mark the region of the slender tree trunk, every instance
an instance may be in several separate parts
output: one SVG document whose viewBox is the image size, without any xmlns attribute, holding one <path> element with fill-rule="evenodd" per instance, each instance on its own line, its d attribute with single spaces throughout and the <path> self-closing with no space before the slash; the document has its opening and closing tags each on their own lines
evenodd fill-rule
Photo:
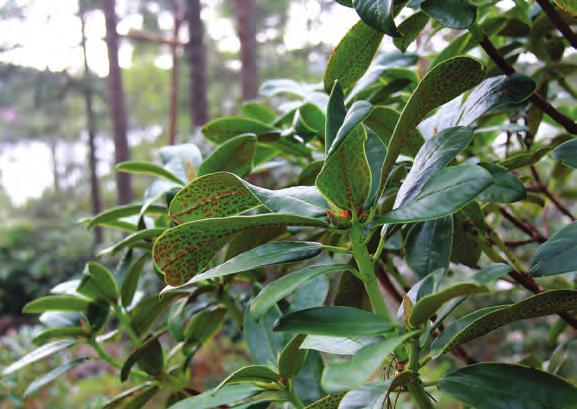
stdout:
<svg viewBox="0 0 577 409">
<path fill-rule="evenodd" d="M 84 76 L 85 84 L 83 88 L 83 93 L 87 123 L 88 139 L 88 156 L 90 180 L 92 213 L 95 215 L 101 212 L 101 196 L 97 173 L 96 142 L 96 126 L 93 105 L 92 80 L 88 64 L 86 42 L 84 13 L 82 9 L 80 10 L 81 30 L 82 30 L 81 43 L 83 52 L 84 68 Z M 98 225 L 94 229 L 94 237 L 96 246 L 102 242 L 102 230 Z"/>
<path fill-rule="evenodd" d="M 206 66 L 206 53 L 204 41 L 204 26 L 201 17 L 201 7 L 200 0 L 187 0 L 186 5 L 186 18 L 189 30 L 189 41 L 186 47 L 187 54 L 190 73 L 189 80 L 189 106 L 192 128 L 201 126 L 208 121 L 209 116 L 208 112 L 207 93 Z"/>
<path fill-rule="evenodd" d="M 181 21 L 177 4 L 174 0 L 173 3 L 174 24 L 173 31 L 173 41 L 171 45 L 172 63 L 170 88 L 169 113 L 168 136 L 168 144 L 172 145 L 176 142 L 178 110 L 179 68 L 179 49 L 178 42 L 180 26 Z"/>
<path fill-rule="evenodd" d="M 115 0 L 101 0 L 101 6 L 105 16 L 106 30 L 106 40 L 108 52 L 109 67 L 108 82 L 109 106 L 114 133 L 115 155 L 115 162 L 117 163 L 129 160 L 130 156 L 127 137 L 127 123 L 125 105 L 125 99 L 120 68 L 118 58 L 119 45 L 118 34 L 116 30 L 117 18 L 115 10 Z M 118 202 L 120 204 L 125 204 L 132 201 L 132 196 L 131 179 L 129 173 L 117 172 L 116 175 Z"/>
<path fill-rule="evenodd" d="M 52 138 L 49 145 L 50 148 L 52 165 L 53 181 L 53 188 L 56 193 L 59 193 L 61 190 L 60 173 L 58 167 L 57 149 L 58 147 L 58 139 L 56 136 L 53 140 Z"/>
<path fill-rule="evenodd" d="M 243 100 L 250 100 L 257 97 L 258 89 L 257 53 L 256 30 L 256 4 L 255 0 L 235 0 L 238 20 L 238 35 L 240 43 L 241 75 L 241 90 Z"/>
</svg>

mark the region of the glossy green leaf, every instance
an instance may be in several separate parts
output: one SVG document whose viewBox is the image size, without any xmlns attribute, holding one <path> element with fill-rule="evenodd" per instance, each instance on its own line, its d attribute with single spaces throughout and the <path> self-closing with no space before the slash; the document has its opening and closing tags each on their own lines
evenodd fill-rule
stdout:
<svg viewBox="0 0 577 409">
<path fill-rule="evenodd" d="M 479 195 L 478 200 L 484 202 L 507 203 L 512 203 L 523 200 L 527 197 L 527 193 L 522 182 L 520 181 L 518 177 L 508 173 L 506 168 L 492 163 L 479 163 L 478 165 L 490 172 L 493 178 L 493 183 Z"/>
<path fill-rule="evenodd" d="M 214 390 L 218 391 L 226 385 L 244 383 L 251 383 L 262 382 L 264 383 L 277 382 L 281 379 L 280 375 L 268 367 L 261 365 L 252 365 L 243 367 L 233 372 L 218 385 Z"/>
<path fill-rule="evenodd" d="M 139 243 L 144 242 L 151 242 L 155 238 L 162 234 L 166 229 L 164 228 L 149 228 L 151 229 L 140 230 L 127 236 L 112 246 L 104 249 L 98 252 L 98 256 L 101 257 L 115 254 L 119 251 L 125 248 L 134 246 Z"/>
<path fill-rule="evenodd" d="M 307 336 L 303 334 L 297 334 L 290 340 L 280 353 L 278 363 L 279 374 L 285 379 L 291 379 L 295 377 L 305 363 L 308 351 L 305 349 L 299 349 L 302 343 Z"/>
<path fill-rule="evenodd" d="M 405 19 L 398 27 L 398 31 L 402 36 L 394 38 L 393 42 L 398 49 L 404 53 L 412 42 L 415 41 L 418 36 L 427 24 L 429 21 L 429 17 L 425 13 L 418 11 Z"/>
<path fill-rule="evenodd" d="M 369 116 L 365 119 L 364 123 L 374 131 L 386 147 L 388 147 L 396 125 L 400 117 L 400 113 L 392 108 L 384 106 L 375 106 Z M 422 134 L 416 128 L 403 139 L 400 152 L 407 156 L 414 157 L 422 146 L 424 141 Z"/>
<path fill-rule="evenodd" d="M 243 324 L 245 338 L 252 356 L 259 364 L 276 366 L 278 354 L 282 350 L 283 339 L 282 334 L 276 333 L 272 330 L 274 323 L 282 316 L 278 306 L 273 306 L 264 315 L 260 320 L 256 321 L 250 313 L 248 308 L 245 308 Z"/>
<path fill-rule="evenodd" d="M 536 277 L 541 277 L 577 271 L 577 222 L 573 222 L 564 227 L 552 236 L 535 251 L 531 259 L 529 274 Z"/>
<path fill-rule="evenodd" d="M 194 341 L 199 343 L 203 343 L 218 332 L 226 317 L 226 308 L 216 307 L 218 308 L 205 309 L 193 315 L 187 324 L 183 331 L 183 336 L 186 341 Z"/>
<path fill-rule="evenodd" d="M 306 137 L 318 135 L 323 136 L 326 125 L 326 120 L 324 112 L 316 105 L 312 103 L 305 103 L 299 108 L 295 114 L 293 122 L 293 127 L 296 133 L 302 137 Z"/>
<path fill-rule="evenodd" d="M 449 266 L 451 252 L 453 240 L 453 220 L 451 216 L 415 224 L 409 231 L 407 236 L 405 245 L 406 253 L 406 262 L 412 270 L 418 277 L 423 278 L 439 269 L 446 271 Z"/>
<path fill-rule="evenodd" d="M 145 382 L 124 391 L 115 397 L 105 405 L 104 405 L 102 409 L 126 409 L 130 408 L 135 409 L 139 409 L 143 405 L 134 407 L 133 405 L 144 401 L 144 403 L 158 391 L 158 386 L 151 382 Z"/>
<path fill-rule="evenodd" d="M 331 354 L 342 355 L 353 355 L 362 348 L 368 345 L 379 341 L 382 338 L 376 337 L 341 337 L 317 335 L 308 335 L 301 346 L 304 349 L 310 349 Z"/>
<path fill-rule="evenodd" d="M 121 369 L 120 378 L 122 382 L 127 380 L 133 366 L 137 363 L 140 368 L 150 375 L 155 376 L 162 372 L 164 365 L 164 358 L 161 345 L 158 339 L 158 336 L 153 336 L 145 340 L 132 351 L 125 361 Z"/>
<path fill-rule="evenodd" d="M 393 324 L 379 315 L 355 308 L 334 306 L 336 307 L 316 307 L 291 313 L 280 318 L 275 324 L 275 331 L 282 332 L 299 333 L 317 335 L 340 336 L 352 336 L 379 335 L 388 332 L 394 328 Z"/>
<path fill-rule="evenodd" d="M 527 166 L 533 165 L 537 163 L 549 153 L 553 148 L 552 146 L 545 146 L 526 152 L 525 151 L 512 155 L 498 164 L 505 167 L 509 170 L 513 170 L 521 168 Z"/>
<path fill-rule="evenodd" d="M 324 87 L 327 92 L 330 92 L 336 80 L 338 80 L 343 89 L 350 89 L 355 83 L 366 71 L 379 47 L 384 34 L 371 27 L 361 20 L 350 29 L 341 40 L 330 56 L 324 76 Z"/>
<path fill-rule="evenodd" d="M 252 168 L 252 162 L 256 149 L 257 140 L 255 135 L 250 134 L 246 135 L 241 135 L 231 138 L 220 145 L 203 161 L 198 170 L 198 175 L 200 176 L 220 171 L 225 171 L 230 172 L 242 177 L 250 172 Z"/>
<path fill-rule="evenodd" d="M 49 328 L 44 330 L 35 336 L 33 340 L 34 344 L 41 345 L 46 343 L 57 339 L 74 338 L 85 338 L 89 335 L 84 327 L 77 326 L 69 326 L 63 327 Z"/>
<path fill-rule="evenodd" d="M 568 166 L 573 168 L 577 168 L 577 139 L 573 139 L 559 145 L 555 150 L 551 153 L 552 157 Z"/>
<path fill-rule="evenodd" d="M 459 320 L 449 326 L 434 342 L 432 348 L 434 356 L 438 356 L 465 342 L 477 338 L 511 322 L 564 312 L 577 308 L 577 290 L 550 290 L 530 297 L 516 304 L 497 307 L 493 311 L 485 309 L 490 312 L 481 314 L 474 319 L 472 318 L 474 313 Z"/>
<path fill-rule="evenodd" d="M 338 130 L 336 135 L 327 153 L 327 158 L 334 154 L 341 145 L 353 130 L 355 128 L 369 115 L 372 109 L 372 105 L 365 101 L 355 101 L 346 114 L 342 124 Z"/>
<path fill-rule="evenodd" d="M 458 283 L 442 290 L 423 297 L 417 301 L 412 310 L 409 322 L 410 325 L 416 328 L 427 322 L 445 303 L 455 298 L 465 296 L 476 294 L 489 292 L 489 289 L 483 284 L 472 282 L 466 282 L 462 283 Z"/>
<path fill-rule="evenodd" d="M 327 158 L 323 167 L 316 180 L 316 185 L 319 190 L 327 200 L 339 208 L 348 210 L 357 209 L 363 205 L 368 197 L 371 186 L 371 177 L 370 170 L 365 150 L 366 132 L 361 128 L 356 128 L 336 150 L 332 155 Z"/>
<path fill-rule="evenodd" d="M 405 106 L 397 123 L 389 144 L 383 172 L 383 182 L 387 178 L 396 161 L 398 156 L 406 142 L 406 135 L 410 135 L 428 113 L 478 84 L 483 78 L 485 74 L 484 67 L 477 61 L 471 58 L 462 56 L 449 59 L 441 63 L 428 72 L 416 88 Z"/>
<path fill-rule="evenodd" d="M 357 13 L 366 24 L 379 31 L 393 37 L 398 37 L 400 34 L 395 24 L 393 17 L 393 0 L 353 0 L 353 6 Z"/>
<path fill-rule="evenodd" d="M 327 105 L 327 117 L 325 131 L 325 152 L 327 155 L 336 137 L 337 133 L 341 127 L 347 114 L 347 109 L 344 100 L 344 94 L 341 85 L 337 79 L 334 84 L 330 84 L 332 87 Z"/>
<path fill-rule="evenodd" d="M 274 122 L 276 118 L 276 113 L 270 108 L 268 106 L 258 102 L 251 101 L 245 103 L 241 106 L 240 110 L 243 116 L 265 123 L 270 124 Z"/>
<path fill-rule="evenodd" d="M 415 335 L 414 333 L 409 333 L 401 336 L 390 338 L 365 346 L 356 353 L 349 362 L 336 362 L 328 364 L 323 373 L 322 382 L 323 387 L 327 392 L 332 393 L 354 388 L 361 386 L 382 364 L 389 354 L 393 353 L 396 348 L 409 338 Z"/>
<path fill-rule="evenodd" d="M 8 375 L 21 369 L 29 365 L 61 351 L 69 348 L 77 342 L 77 340 L 69 339 L 65 339 L 61 340 L 58 340 L 41 346 L 31 351 L 15 362 L 4 368 L 1 373 L 4 376 Z"/>
<path fill-rule="evenodd" d="M 203 273 L 197 275 L 190 279 L 186 284 L 188 285 L 203 280 L 211 279 L 241 272 L 248 271 L 267 266 L 302 261 L 317 256 L 322 251 L 322 244 L 315 242 L 285 241 L 280 242 L 273 242 L 262 245 L 232 258 L 225 262 Z"/>
<path fill-rule="evenodd" d="M 172 294 L 163 295 L 161 299 L 157 293 L 151 296 L 143 298 L 135 307 L 130 310 L 130 324 L 135 331 L 139 334 L 144 334 L 156 319 L 166 311 L 174 298 Z"/>
<path fill-rule="evenodd" d="M 234 384 L 232 385 L 226 385 L 218 390 L 214 389 L 207 390 L 198 395 L 182 400 L 171 406 L 170 409 L 188 409 L 192 408 L 197 409 L 212 409 L 227 405 L 237 404 L 258 394 L 264 390 L 252 384 Z"/>
<path fill-rule="evenodd" d="M 184 184 L 183 181 L 171 172 L 163 167 L 149 162 L 137 161 L 129 161 L 123 162 L 115 166 L 115 170 L 117 171 L 134 174 L 144 174 L 156 176 L 161 177 L 182 186 Z"/>
<path fill-rule="evenodd" d="M 512 266 L 502 263 L 495 263 L 485 267 L 475 274 L 474 279 L 478 282 L 485 284 L 488 284 L 506 275 L 514 270 Z"/>
<path fill-rule="evenodd" d="M 457 29 L 465 29 L 472 25 L 476 19 L 476 8 L 470 4 L 468 0 L 426 0 L 421 3 L 421 9 L 423 11 L 446 27 Z"/>
<path fill-rule="evenodd" d="M 125 276 L 120 289 L 121 300 L 124 307 L 127 307 L 131 304 L 137 289 L 140 278 L 143 268 L 146 263 L 148 259 L 148 254 L 143 255 L 133 263 L 128 270 Z"/>
<path fill-rule="evenodd" d="M 89 359 L 90 358 L 85 357 L 81 357 L 70 361 L 44 374 L 37 378 L 31 383 L 28 386 L 24 392 L 23 397 L 25 399 L 29 397 L 38 391 L 45 386 L 52 382 L 60 376 L 71 370 L 75 368 Z"/>
<path fill-rule="evenodd" d="M 416 197 L 402 206 L 380 217 L 376 218 L 375 225 L 385 224 L 406 223 L 418 221 L 432 220 L 447 216 L 458 211 L 474 199 L 486 188 L 492 183 L 492 178 L 489 172 L 478 166 L 466 165 L 461 165 L 442 169 L 433 174 Z"/>
<path fill-rule="evenodd" d="M 237 136 L 245 134 L 252 134 L 259 135 L 277 132 L 279 131 L 272 126 L 256 120 L 242 117 L 220 117 L 209 122 L 202 128 L 202 132 L 205 137 L 216 144 L 221 144 Z"/>
<path fill-rule="evenodd" d="M 298 288 L 318 277 L 332 272 L 342 271 L 350 269 L 350 265 L 346 264 L 330 264 L 326 265 L 317 265 L 309 266 L 297 271 L 292 272 L 272 282 L 262 289 L 252 302 L 250 308 L 250 312 L 254 318 L 258 320 L 268 310 L 279 301 L 296 290 Z"/>
<path fill-rule="evenodd" d="M 135 205 L 127 205 L 110 208 L 97 215 L 92 218 L 81 220 L 82 223 L 87 223 L 88 229 L 97 225 L 106 225 L 110 223 L 117 222 L 123 218 L 138 215 L 141 213 L 142 206 L 140 203 Z M 166 214 L 166 206 L 152 205 L 146 209 L 146 214 Z"/>
<path fill-rule="evenodd" d="M 371 185 L 369 194 L 363 206 L 366 209 L 371 208 L 378 196 L 381 183 L 380 179 L 386 154 L 386 148 L 384 144 L 378 136 L 371 129 L 367 129 L 367 140 L 365 144 L 365 151 L 370 169 L 371 179 Z"/>
<path fill-rule="evenodd" d="M 341 401 L 345 393 L 341 393 L 328 395 L 317 401 L 305 407 L 305 409 L 338 409 Z"/>
<path fill-rule="evenodd" d="M 389 380 L 384 382 L 375 382 L 364 385 L 345 394 L 338 407 L 340 409 L 380 409 L 384 406 L 387 394 L 388 394 L 393 381 Z"/>
<path fill-rule="evenodd" d="M 264 214 L 255 216 L 216 218 L 202 220 L 186 223 L 168 230 L 157 239 L 153 248 L 153 260 L 158 269 L 165 274 L 165 280 L 168 285 L 177 286 L 184 284 L 191 278 L 202 271 L 233 234 L 239 233 L 250 228 L 262 226 L 313 226 L 322 227 L 327 224 L 322 220 L 283 214 Z"/>
<path fill-rule="evenodd" d="M 449 163 L 464 149 L 471 143 L 473 135 L 473 128 L 463 127 L 454 127 L 442 131 L 426 141 L 419 151 L 408 174 L 400 188 L 395 201 L 395 208 L 399 207 L 415 198 L 421 191 L 424 185 L 432 176 L 436 172 L 442 169 Z"/>
<path fill-rule="evenodd" d="M 499 363 L 480 363 L 459 369 L 446 375 L 439 384 L 439 388 L 444 392 L 453 396 L 465 404 L 473 406 L 478 409 L 512 409 L 516 408 L 531 409 L 574 409 L 577 402 L 577 388 L 573 385 L 561 378 L 546 372 L 524 366 Z"/>
<path fill-rule="evenodd" d="M 306 283 L 301 287 L 296 290 L 290 301 L 289 311 L 292 312 L 296 311 L 324 305 L 330 290 L 331 284 L 331 279 L 326 275 L 321 275 Z"/>
<path fill-rule="evenodd" d="M 50 295 L 41 297 L 27 303 L 23 308 L 23 313 L 30 314 L 42 313 L 46 311 L 78 311 L 83 312 L 87 310 L 90 301 L 86 299 L 71 295 Z"/>
<path fill-rule="evenodd" d="M 92 283 L 98 288 L 99 293 L 103 296 L 105 300 L 115 303 L 119 295 L 119 290 L 113 273 L 101 264 L 94 262 L 88 262 L 86 266 L 85 273 L 89 275 L 92 279 Z"/>
</svg>

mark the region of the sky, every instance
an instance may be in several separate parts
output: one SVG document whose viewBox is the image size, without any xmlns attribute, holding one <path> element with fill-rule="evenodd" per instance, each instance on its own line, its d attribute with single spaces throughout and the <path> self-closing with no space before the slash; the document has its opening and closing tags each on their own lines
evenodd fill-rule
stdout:
<svg viewBox="0 0 577 409">
<path fill-rule="evenodd" d="M 81 72 L 83 64 L 80 42 L 80 20 L 76 17 L 78 0 L 16 0 L 17 3 L 28 5 L 24 20 L 0 20 L 0 44 L 21 44 L 17 48 L 0 54 L 0 62 L 10 63 L 55 71 Z M 8 192 L 14 204 L 21 204 L 29 198 L 39 197 L 45 188 L 52 186 L 51 158 L 49 148 L 39 141 L 0 148 L 0 182 Z M 285 47 L 290 50 L 300 48 L 312 41 L 335 45 L 344 34 L 358 19 L 354 11 L 344 7 L 333 7 L 330 13 L 322 12 L 317 0 L 291 1 L 289 12 L 289 18 L 284 39 Z M 99 76 L 106 76 L 108 69 L 106 45 L 103 39 L 105 34 L 104 18 L 100 10 L 88 14 L 86 29 L 89 67 Z M 238 52 L 239 45 L 233 20 L 219 17 L 214 1 L 205 1 L 202 17 L 209 33 L 221 51 Z M 117 29 L 123 35 L 131 29 L 141 29 L 143 19 L 136 13 L 126 13 L 130 8 L 130 0 L 117 0 L 117 9 L 124 17 L 119 23 Z M 119 54 L 120 66 L 130 68 L 134 51 L 128 42 L 122 41 Z M 171 29 L 172 16 L 168 13 L 159 13 L 160 28 Z M 159 67 L 167 69 L 171 68 L 171 58 L 167 55 L 160 55 L 155 62 Z M 303 15 L 307 15 L 315 22 L 310 30 Z M 186 40 L 187 34 L 184 29 L 181 36 Z M 1 9 L 7 0 L 0 0 Z"/>
</svg>

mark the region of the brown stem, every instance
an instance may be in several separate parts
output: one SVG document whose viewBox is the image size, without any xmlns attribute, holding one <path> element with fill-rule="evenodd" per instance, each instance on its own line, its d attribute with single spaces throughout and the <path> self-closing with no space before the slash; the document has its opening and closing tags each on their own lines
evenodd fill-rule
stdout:
<svg viewBox="0 0 577 409">
<path fill-rule="evenodd" d="M 571 221 L 575 221 L 576 219 L 569 210 L 548 188 L 542 180 L 539 174 L 534 166 L 531 166 L 530 169 L 533 176 L 539 188 L 561 213 L 568 217 Z"/>
<path fill-rule="evenodd" d="M 173 21 L 173 41 L 171 45 L 172 64 L 170 85 L 169 108 L 168 137 L 168 144 L 173 146 L 176 142 L 177 126 L 178 104 L 179 76 L 179 48 L 177 44 L 179 36 L 180 24 L 181 21 L 177 4 L 173 1 L 173 12 L 174 16 Z"/>
<path fill-rule="evenodd" d="M 551 21 L 575 49 L 577 49 L 577 34 L 572 31 L 570 27 L 560 14 L 557 11 L 553 5 L 547 0 L 537 0 L 537 2 Z"/>
<path fill-rule="evenodd" d="M 512 224 L 519 229 L 524 232 L 534 240 L 540 243 L 547 241 L 547 237 L 543 235 L 533 226 L 529 223 L 518 219 L 504 208 L 500 208 L 500 211 L 503 216 L 507 220 Z"/>
<path fill-rule="evenodd" d="M 577 134 L 577 124 L 570 118 L 559 111 L 542 96 L 538 92 L 534 92 L 529 98 L 531 102 L 554 120 L 565 128 L 568 133 Z M 515 68 L 509 63 L 484 33 L 480 44 L 481 46 L 493 61 L 505 74 L 510 75 L 516 72 Z"/>
<path fill-rule="evenodd" d="M 538 240 L 533 239 L 529 239 L 527 240 L 522 240 L 508 241 L 504 241 L 505 244 L 509 247 L 517 247 L 533 243 L 537 241 Z"/>
</svg>

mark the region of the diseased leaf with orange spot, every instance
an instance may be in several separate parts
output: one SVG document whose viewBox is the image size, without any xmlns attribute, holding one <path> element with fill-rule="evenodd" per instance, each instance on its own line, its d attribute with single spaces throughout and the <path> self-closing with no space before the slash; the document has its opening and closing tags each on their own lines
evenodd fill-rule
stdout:
<svg viewBox="0 0 577 409">
<path fill-rule="evenodd" d="M 189 222 L 168 230 L 157 239 L 153 248 L 153 259 L 156 266 L 165 276 L 165 282 L 170 285 L 175 286 L 181 285 L 200 272 L 207 266 L 216 254 L 232 236 L 247 229 L 262 226 L 326 226 L 326 222 L 322 220 L 286 214 L 265 214 L 254 216 L 243 216 L 207 219 Z"/>
<path fill-rule="evenodd" d="M 340 145 L 326 161 L 316 180 L 316 185 L 325 198 L 339 208 L 348 210 L 360 208 L 365 202 L 369 194 L 371 183 L 371 174 L 365 150 L 365 143 L 367 136 L 364 128 L 358 126 Z"/>
</svg>

